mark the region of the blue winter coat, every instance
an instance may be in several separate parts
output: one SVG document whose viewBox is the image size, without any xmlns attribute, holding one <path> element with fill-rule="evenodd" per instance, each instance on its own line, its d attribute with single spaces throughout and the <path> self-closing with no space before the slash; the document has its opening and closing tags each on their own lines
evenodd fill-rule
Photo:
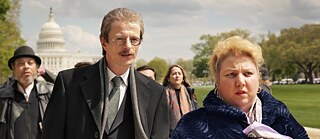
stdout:
<svg viewBox="0 0 320 139">
<path fill-rule="evenodd" d="M 247 138 L 245 134 L 241 131 L 248 125 L 245 113 L 240 109 L 225 103 L 214 94 L 214 90 L 212 90 L 204 100 L 204 107 L 197 110 L 191 112 L 182 117 L 179 122 L 173 133 L 172 138 L 175 139 L 206 139 L 208 138 L 213 139 L 217 138 L 221 139 L 240 138 Z M 269 93 L 265 91 L 261 91 L 258 95 L 262 103 L 262 123 L 269 126 L 274 129 L 281 134 L 289 136 L 295 139 L 299 139 L 308 138 L 306 131 L 294 118 L 289 111 L 285 104 L 276 99 Z"/>
</svg>

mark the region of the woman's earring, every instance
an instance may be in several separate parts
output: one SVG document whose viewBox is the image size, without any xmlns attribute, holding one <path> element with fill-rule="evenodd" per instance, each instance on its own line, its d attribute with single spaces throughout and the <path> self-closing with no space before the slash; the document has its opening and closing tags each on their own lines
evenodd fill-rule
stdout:
<svg viewBox="0 0 320 139">
<path fill-rule="evenodd" d="M 220 95 L 217 88 L 216 88 L 214 92 L 215 95 L 216 93 L 216 96 L 222 100 L 223 100 L 223 99 Z"/>
<path fill-rule="evenodd" d="M 259 94 L 262 90 L 260 86 L 258 89 L 258 92 Z"/>
<path fill-rule="evenodd" d="M 214 94 L 218 95 L 218 90 L 217 87 L 214 91 Z"/>
</svg>

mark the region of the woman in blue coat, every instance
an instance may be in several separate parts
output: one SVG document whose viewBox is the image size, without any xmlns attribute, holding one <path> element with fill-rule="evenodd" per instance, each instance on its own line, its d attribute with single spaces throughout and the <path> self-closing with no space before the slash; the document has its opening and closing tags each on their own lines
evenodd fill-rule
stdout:
<svg viewBox="0 0 320 139">
<path fill-rule="evenodd" d="M 289 111 L 285 104 L 276 99 L 269 93 L 259 88 L 260 80 L 259 70 L 263 62 L 262 52 L 260 47 L 238 36 L 234 36 L 218 43 L 213 51 L 209 64 L 213 78 L 216 82 L 215 89 L 210 92 L 204 101 L 204 107 L 187 114 L 180 120 L 172 136 L 175 139 L 181 139 L 192 138 L 196 139 L 231 138 L 292 138 L 297 139 L 304 138 L 308 138 L 306 131 L 294 118 Z"/>
</svg>

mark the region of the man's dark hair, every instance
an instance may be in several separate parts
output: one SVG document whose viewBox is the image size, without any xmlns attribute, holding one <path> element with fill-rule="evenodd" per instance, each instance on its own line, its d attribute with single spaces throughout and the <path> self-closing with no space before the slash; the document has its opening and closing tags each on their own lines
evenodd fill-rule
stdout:
<svg viewBox="0 0 320 139">
<path fill-rule="evenodd" d="M 74 65 L 75 68 L 88 66 L 93 64 L 89 63 L 91 62 L 79 62 Z"/>
<path fill-rule="evenodd" d="M 144 65 L 139 67 L 135 70 L 139 71 L 150 70 L 152 70 L 154 72 L 155 80 L 156 78 L 156 71 L 152 68 L 146 65 Z"/>
</svg>

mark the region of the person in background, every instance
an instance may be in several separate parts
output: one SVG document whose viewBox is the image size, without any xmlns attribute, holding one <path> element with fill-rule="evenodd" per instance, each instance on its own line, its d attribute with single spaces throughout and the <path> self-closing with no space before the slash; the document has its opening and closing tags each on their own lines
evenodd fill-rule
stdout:
<svg viewBox="0 0 320 139">
<path fill-rule="evenodd" d="M 75 68 L 88 66 L 93 64 L 89 62 L 79 62 L 74 65 Z"/>
<path fill-rule="evenodd" d="M 59 72 L 55 84 L 51 98 L 44 118 L 43 127 L 43 139 L 90 139 L 94 138 L 101 139 L 164 139 L 169 137 L 169 112 L 164 87 L 152 79 L 141 74 L 135 70 L 133 65 L 142 41 L 143 40 L 144 26 L 141 16 L 136 12 L 130 9 L 124 8 L 116 8 L 107 13 L 103 19 L 100 32 L 100 42 L 103 49 L 103 57 L 95 64 L 79 68 L 75 68 Z"/>
<path fill-rule="evenodd" d="M 263 90 L 259 87 L 260 81 L 259 69 L 263 63 L 263 59 L 261 47 L 252 43 L 249 41 L 238 36 L 234 36 L 222 41 L 218 42 L 214 49 L 209 62 L 211 72 L 213 78 L 216 82 L 216 88 L 209 92 L 203 103 L 204 107 L 191 112 L 185 115 L 179 122 L 173 134 L 173 139 L 179 139 L 192 138 L 196 139 L 217 138 L 277 138 L 295 138 L 293 139 L 309 138 L 304 128 L 297 122 L 289 111 L 285 104 L 275 98 L 269 93 Z"/>
<path fill-rule="evenodd" d="M 151 78 L 151 79 L 156 80 L 156 71 L 152 68 L 146 65 L 142 66 L 141 66 L 136 69 L 136 70 L 142 74 L 143 74 Z"/>
<path fill-rule="evenodd" d="M 165 86 L 168 102 L 170 113 L 170 133 L 173 131 L 181 117 L 187 113 L 194 110 L 198 108 L 198 105 L 194 91 L 186 77 L 186 75 L 184 69 L 179 65 L 171 65 L 168 70 L 164 78 L 163 82 L 163 86 Z"/>
<path fill-rule="evenodd" d="M 0 138 L 3 139 L 41 139 L 42 122 L 45 110 L 50 97 L 53 86 L 53 84 L 48 82 L 42 81 L 37 81 L 36 79 L 38 76 L 38 70 L 41 64 L 41 59 L 37 56 L 35 54 L 31 47 L 27 46 L 21 46 L 16 49 L 13 56 L 9 59 L 8 63 L 8 67 L 12 70 L 13 74 L 12 78 L 8 81 L 4 88 L 0 88 Z"/>
<path fill-rule="evenodd" d="M 42 67 L 41 66 L 38 70 L 38 76 L 37 80 L 40 81 L 44 81 L 49 82 L 53 84 L 54 84 L 56 77 L 56 75 L 48 70 Z"/>
<path fill-rule="evenodd" d="M 267 68 L 263 67 L 260 68 L 261 78 L 261 83 L 260 85 L 261 89 L 265 90 L 271 93 L 272 93 L 270 86 L 272 85 L 272 84 L 269 79 L 269 72 Z"/>
</svg>

